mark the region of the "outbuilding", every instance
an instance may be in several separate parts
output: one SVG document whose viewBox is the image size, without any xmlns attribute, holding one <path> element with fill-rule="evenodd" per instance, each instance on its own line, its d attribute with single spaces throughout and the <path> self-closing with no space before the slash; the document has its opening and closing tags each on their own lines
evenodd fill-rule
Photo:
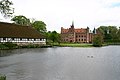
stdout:
<svg viewBox="0 0 120 80">
<path fill-rule="evenodd" d="M 22 45 L 35 44 L 45 45 L 46 44 L 46 40 L 45 36 L 41 34 L 36 30 L 32 27 L 30 26 L 25 26 L 17 25 L 12 23 L 0 22 L 0 43 L 4 43 L 9 42 L 15 43 L 19 45 Z"/>
</svg>

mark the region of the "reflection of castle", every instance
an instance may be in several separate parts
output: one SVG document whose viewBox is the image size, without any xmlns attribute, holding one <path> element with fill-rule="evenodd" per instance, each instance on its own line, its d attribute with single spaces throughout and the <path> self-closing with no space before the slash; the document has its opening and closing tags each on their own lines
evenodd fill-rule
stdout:
<svg viewBox="0 0 120 80">
<path fill-rule="evenodd" d="M 63 29 L 65 28 L 61 27 L 61 36 L 62 42 L 67 42 L 80 43 L 91 43 L 92 41 L 92 39 L 93 33 L 90 33 L 89 27 L 85 28 L 80 28 L 76 29 L 74 28 L 74 24 L 72 21 L 72 24 L 70 28 L 68 29 Z"/>
</svg>

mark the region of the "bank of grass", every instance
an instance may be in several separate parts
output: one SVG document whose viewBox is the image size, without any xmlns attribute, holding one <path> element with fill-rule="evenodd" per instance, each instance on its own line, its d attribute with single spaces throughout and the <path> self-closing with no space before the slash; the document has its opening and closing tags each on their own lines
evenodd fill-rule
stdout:
<svg viewBox="0 0 120 80">
<path fill-rule="evenodd" d="M 12 42 L 8 42 L 6 43 L 0 43 L 0 50 L 5 50 L 12 49 L 25 48 L 42 48 L 53 47 L 50 45 L 44 45 L 32 44 L 20 46 L 16 44 L 10 43 Z"/>
<path fill-rule="evenodd" d="M 57 43 L 52 44 L 55 46 L 64 47 L 93 47 L 93 45 L 91 44 L 83 43 L 85 44 L 81 43 L 61 43 L 59 44 Z"/>
</svg>

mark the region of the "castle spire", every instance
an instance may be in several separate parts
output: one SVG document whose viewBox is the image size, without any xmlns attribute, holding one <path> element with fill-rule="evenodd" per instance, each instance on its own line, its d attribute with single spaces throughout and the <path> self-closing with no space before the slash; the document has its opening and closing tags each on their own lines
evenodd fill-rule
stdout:
<svg viewBox="0 0 120 80">
<path fill-rule="evenodd" d="M 74 28 L 74 21 L 72 21 L 71 29 L 72 28 Z"/>
<path fill-rule="evenodd" d="M 94 28 L 93 33 L 96 34 L 96 30 L 94 26 Z"/>
</svg>

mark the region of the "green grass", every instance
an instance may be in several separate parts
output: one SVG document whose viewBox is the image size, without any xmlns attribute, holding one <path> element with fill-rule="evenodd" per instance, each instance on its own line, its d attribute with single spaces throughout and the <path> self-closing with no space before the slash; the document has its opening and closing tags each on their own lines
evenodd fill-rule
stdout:
<svg viewBox="0 0 120 80">
<path fill-rule="evenodd" d="M 93 45 L 91 44 L 89 44 L 85 43 L 87 44 L 79 43 L 65 43 L 57 44 L 59 43 L 54 43 L 54 46 L 67 47 L 93 47 Z"/>
</svg>

